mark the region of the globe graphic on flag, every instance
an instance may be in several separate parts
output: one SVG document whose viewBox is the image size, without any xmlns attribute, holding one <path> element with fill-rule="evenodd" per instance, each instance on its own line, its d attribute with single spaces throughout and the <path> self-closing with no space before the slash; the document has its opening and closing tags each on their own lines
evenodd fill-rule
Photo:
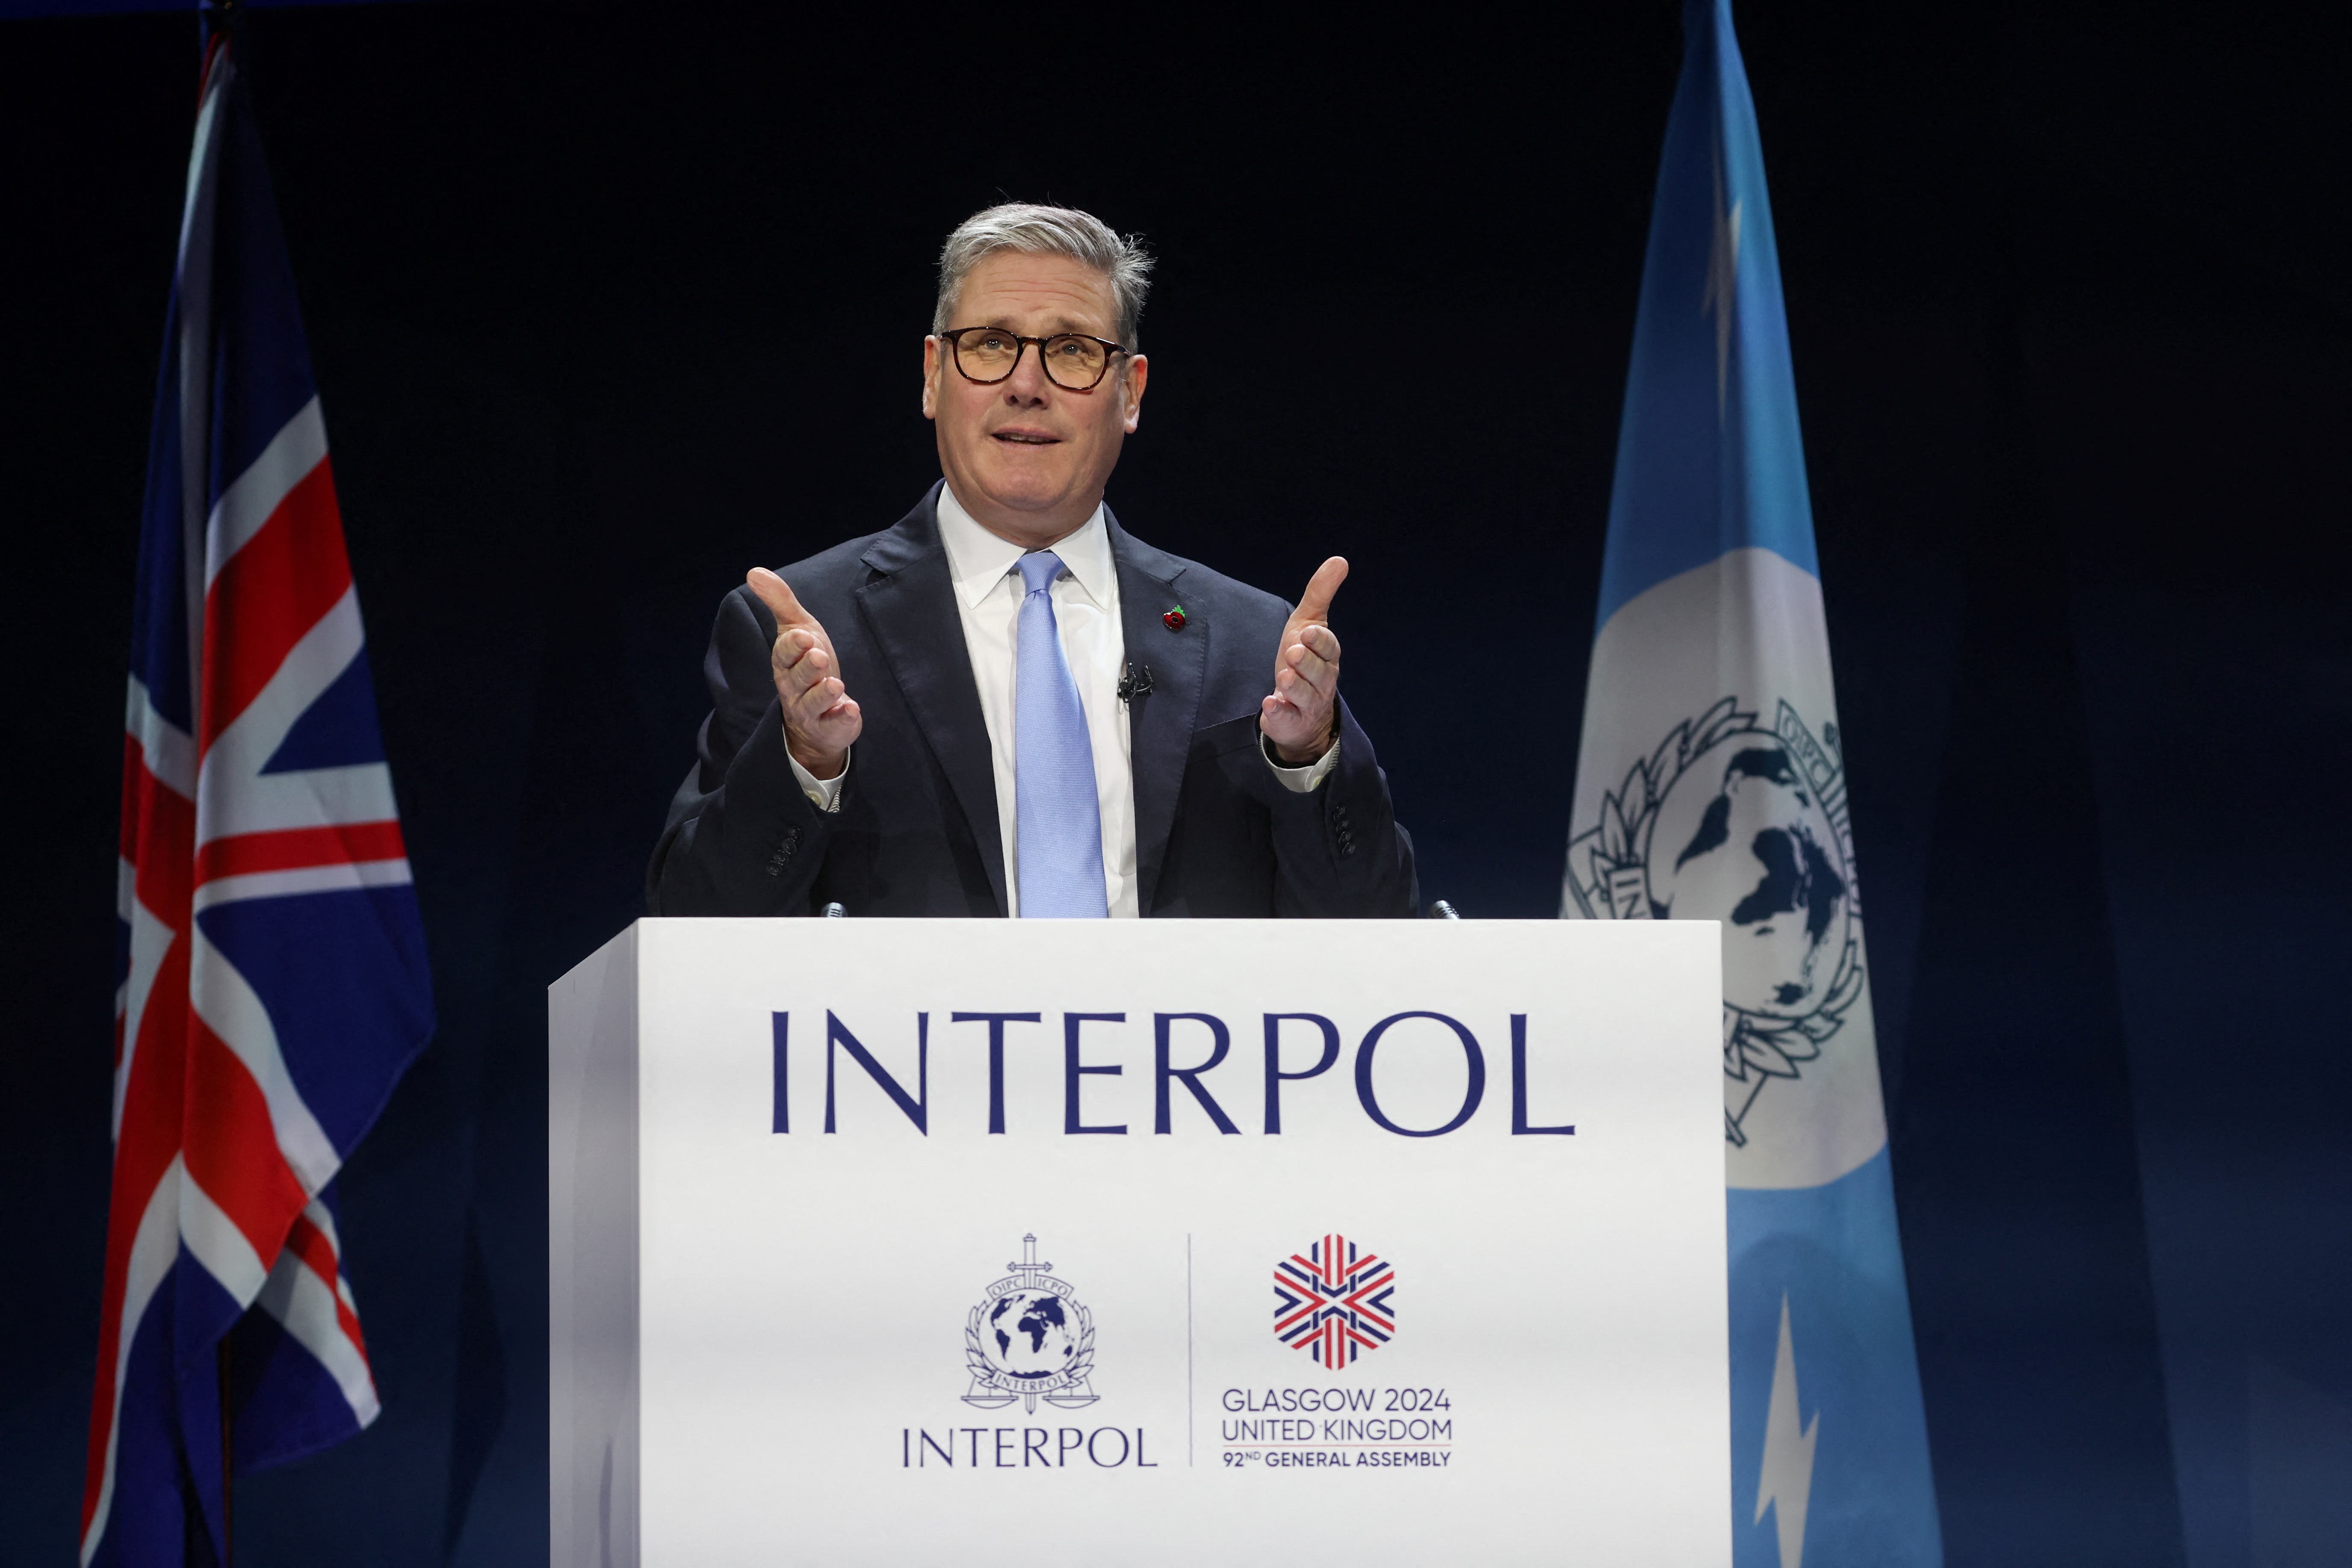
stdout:
<svg viewBox="0 0 2352 1568">
<path fill-rule="evenodd" d="M 1692 759 L 1658 807 L 1646 860 L 1653 908 L 1659 918 L 1714 920 L 1723 923 L 1724 1002 L 1744 1012 L 1767 1017 L 1801 1018 L 1822 1005 L 1837 979 L 1852 919 L 1852 900 L 1840 840 L 1821 803 L 1779 741 L 1752 731 L 1736 731 Z"/>
<path fill-rule="evenodd" d="M 981 1339 L 982 1352 L 992 1365 L 1012 1379 L 1034 1382 L 1044 1381 L 1063 1372 L 1077 1350 L 1070 1314 L 1059 1296 L 1045 1289 L 1017 1289 L 1007 1293 L 987 1312 Z"/>
</svg>

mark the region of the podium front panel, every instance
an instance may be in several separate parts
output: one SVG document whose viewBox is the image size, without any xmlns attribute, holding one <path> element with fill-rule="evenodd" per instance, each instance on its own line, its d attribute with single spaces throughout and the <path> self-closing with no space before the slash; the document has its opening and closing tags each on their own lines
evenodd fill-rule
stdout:
<svg viewBox="0 0 2352 1568">
<path fill-rule="evenodd" d="M 641 921 L 551 990 L 551 1520 L 557 1564 L 1282 1563 L 1728 1563 L 1730 1548 L 1718 945 L 1708 922 L 887 921 Z"/>
</svg>

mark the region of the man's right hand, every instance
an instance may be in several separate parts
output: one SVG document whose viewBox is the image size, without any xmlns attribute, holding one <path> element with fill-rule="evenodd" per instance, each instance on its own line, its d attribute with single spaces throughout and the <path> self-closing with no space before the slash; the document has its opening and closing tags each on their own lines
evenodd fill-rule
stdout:
<svg viewBox="0 0 2352 1568">
<path fill-rule="evenodd" d="M 839 661 L 823 625 L 800 604 L 788 584 L 766 568 L 753 568 L 747 575 L 747 584 L 773 615 L 779 630 L 772 647 L 772 676 L 779 699 L 788 749 L 793 758 L 818 780 L 828 782 L 839 776 L 845 766 L 847 750 L 862 731 L 862 712 L 835 673 Z"/>
</svg>

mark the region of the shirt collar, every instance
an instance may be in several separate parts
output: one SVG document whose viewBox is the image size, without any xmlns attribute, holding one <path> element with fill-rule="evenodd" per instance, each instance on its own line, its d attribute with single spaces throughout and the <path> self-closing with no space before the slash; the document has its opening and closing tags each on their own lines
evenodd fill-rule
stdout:
<svg viewBox="0 0 2352 1568">
<path fill-rule="evenodd" d="M 1024 549 L 994 534 L 972 518 L 958 500 L 950 486 L 942 485 L 937 507 L 938 521 L 956 592 L 967 608 L 975 608 L 1014 568 Z M 1116 574 L 1103 508 L 1099 504 L 1083 526 L 1052 547 L 1077 585 L 1106 612 L 1114 603 Z"/>
</svg>

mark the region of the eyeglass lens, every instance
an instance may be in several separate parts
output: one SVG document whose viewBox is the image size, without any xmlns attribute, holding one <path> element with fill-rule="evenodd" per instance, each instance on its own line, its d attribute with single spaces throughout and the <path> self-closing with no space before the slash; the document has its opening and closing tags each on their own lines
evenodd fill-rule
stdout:
<svg viewBox="0 0 2352 1568">
<path fill-rule="evenodd" d="M 1108 361 L 1108 350 L 1091 337 L 1072 334 L 1047 338 L 1041 346 L 1041 362 L 1052 380 L 1067 389 L 1087 390 L 1101 379 Z M 984 330 L 964 333 L 957 340 L 955 352 L 960 368 L 971 379 L 986 382 L 998 380 L 1011 374 L 1023 346 L 1018 337 L 1007 332 Z"/>
</svg>

